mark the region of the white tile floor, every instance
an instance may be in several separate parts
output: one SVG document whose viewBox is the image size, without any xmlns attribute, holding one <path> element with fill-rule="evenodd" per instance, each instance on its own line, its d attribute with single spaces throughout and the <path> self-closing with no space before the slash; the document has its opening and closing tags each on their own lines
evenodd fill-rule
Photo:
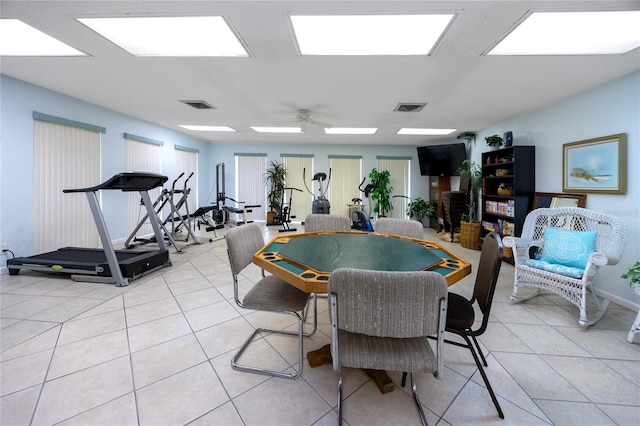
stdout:
<svg viewBox="0 0 640 426">
<path fill-rule="evenodd" d="M 224 240 L 191 246 L 178 255 L 171 249 L 173 265 L 122 287 L 106 284 L 76 283 L 67 279 L 30 272 L 0 276 L 1 299 L 0 420 L 1 425 L 284 425 L 327 425 L 336 423 L 336 377 L 330 365 L 312 369 L 305 363 L 303 376 L 296 380 L 279 379 L 231 370 L 230 357 L 256 324 L 289 325 L 286 316 L 246 312 L 233 303 L 231 278 Z M 640 416 L 640 345 L 624 341 L 636 313 L 612 304 L 600 323 L 588 329 L 577 326 L 578 310 L 550 293 L 523 304 L 514 304 L 507 299 L 512 290 L 513 266 L 504 263 L 488 330 L 480 339 L 488 354 L 488 374 L 506 416 L 499 419 L 468 350 L 447 345 L 445 352 L 446 371 L 442 380 L 420 375 L 417 385 L 431 425 L 525 424 L 558 425 L 636 425 Z M 409 390 L 398 387 L 384 396 L 361 370 L 346 370 L 344 418 L 348 425 L 383 425 L 420 424 Z M 271 336 L 253 344 L 243 359 L 285 369 L 296 360 L 294 339 Z M 330 342 L 325 300 L 320 299 L 319 333 L 305 341 L 305 353 Z M 459 244 L 442 244 L 476 265 L 480 252 L 461 248 Z M 450 288 L 466 296 L 473 284 L 473 274 Z M 251 267 L 245 275 L 244 288 L 260 276 L 257 268 Z M 278 229 L 264 226 L 266 239 L 276 234 Z M 425 229 L 425 239 L 438 239 L 433 230 Z M 398 384 L 400 373 L 389 373 Z"/>
</svg>

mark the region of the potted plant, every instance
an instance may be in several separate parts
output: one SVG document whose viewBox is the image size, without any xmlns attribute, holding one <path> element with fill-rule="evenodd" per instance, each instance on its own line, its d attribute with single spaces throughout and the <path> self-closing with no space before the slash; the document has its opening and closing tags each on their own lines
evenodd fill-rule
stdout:
<svg viewBox="0 0 640 426">
<path fill-rule="evenodd" d="M 482 231 L 481 224 L 477 219 L 477 202 L 482 183 L 482 174 L 480 166 L 475 162 L 469 159 L 465 159 L 462 164 L 462 167 L 457 170 L 462 178 L 467 178 L 469 182 L 468 194 L 469 198 L 465 212 L 461 215 L 460 234 L 460 242 L 462 247 L 477 250 Z"/>
<path fill-rule="evenodd" d="M 416 197 L 413 201 L 409 202 L 407 206 L 406 212 L 409 217 L 413 218 L 418 221 L 423 222 L 424 217 L 434 217 L 436 213 L 436 204 L 426 201 L 420 197 Z"/>
<path fill-rule="evenodd" d="M 486 144 L 490 147 L 498 147 L 502 146 L 503 142 L 503 138 L 500 136 L 496 134 L 497 135 L 493 135 L 485 137 Z"/>
<path fill-rule="evenodd" d="M 276 215 L 280 210 L 282 203 L 287 172 L 284 164 L 275 161 L 271 161 L 270 166 L 264 175 L 264 181 L 268 188 L 267 197 L 267 202 L 270 209 L 267 214 L 267 224 L 274 224 Z"/>
<path fill-rule="evenodd" d="M 640 295 L 640 261 L 638 261 L 624 274 L 620 277 L 629 280 L 629 284 L 633 289 L 636 294 Z M 632 325 L 627 337 L 627 341 L 630 343 L 633 343 L 636 336 L 640 331 L 640 311 L 639 311 Z"/>
<path fill-rule="evenodd" d="M 390 185 L 390 172 L 386 170 L 380 172 L 375 168 L 369 173 L 369 177 L 376 187 L 374 189 L 369 196 L 374 203 L 373 212 L 377 214 L 378 217 L 384 217 L 386 213 L 391 211 L 393 208 L 391 201 L 391 194 L 393 189 Z"/>
</svg>

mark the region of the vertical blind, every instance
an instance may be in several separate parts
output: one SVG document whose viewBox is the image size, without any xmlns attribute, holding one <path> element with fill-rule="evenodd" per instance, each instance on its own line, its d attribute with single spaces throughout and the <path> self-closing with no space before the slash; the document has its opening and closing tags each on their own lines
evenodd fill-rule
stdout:
<svg viewBox="0 0 640 426">
<path fill-rule="evenodd" d="M 190 213 L 196 210 L 198 206 L 198 152 L 194 150 L 183 149 L 176 146 L 175 151 L 175 169 L 177 174 L 184 172 L 184 175 L 176 185 L 176 190 L 185 190 L 185 181 L 193 172 L 193 174 L 186 184 L 190 190 L 185 202 L 179 210 L 180 215 L 187 215 L 187 205 Z M 177 194 L 173 199 L 176 204 L 183 194 Z"/>
<path fill-rule="evenodd" d="M 235 154 L 235 189 L 236 187 L 235 199 L 240 202 L 245 202 L 235 206 L 241 208 L 245 205 L 260 205 L 260 207 L 251 209 L 253 213 L 248 213 L 247 220 L 266 220 L 266 206 L 267 202 L 266 197 L 266 186 L 264 182 L 264 176 L 266 172 L 267 154 Z M 229 206 L 234 206 L 233 202 L 229 202 Z"/>
<path fill-rule="evenodd" d="M 64 194 L 61 190 L 95 186 L 100 183 L 100 150 L 101 136 L 100 132 L 69 125 L 34 119 L 34 214 L 33 249 L 35 254 L 55 250 L 64 246 L 74 246 L 96 248 L 100 243 L 98 232 L 85 193 Z"/>
<path fill-rule="evenodd" d="M 291 195 L 290 214 L 296 217 L 291 220 L 302 222 L 311 211 L 311 206 L 313 199 L 312 194 L 307 191 L 303 177 L 303 170 L 310 190 L 313 189 L 309 186 L 313 175 L 313 157 L 296 155 L 281 154 L 282 162 L 287 171 L 286 186 L 299 189 L 303 192 L 287 190 L 287 204 Z"/>
<path fill-rule="evenodd" d="M 362 178 L 362 157 L 349 157 L 329 156 L 329 166 L 332 170 L 330 186 L 330 193 L 331 213 L 350 216 L 348 205 L 352 203 L 352 198 L 362 198 L 358 187 Z"/>
<path fill-rule="evenodd" d="M 147 172 L 161 174 L 162 172 L 162 142 L 158 141 L 153 142 L 150 140 L 144 142 L 143 138 L 128 134 L 125 134 L 125 164 L 126 170 L 131 171 Z M 141 199 L 138 192 L 128 192 L 124 194 L 126 198 L 125 223 L 127 232 L 131 232 L 146 214 L 146 210 L 141 203 Z M 148 220 L 138 232 L 138 236 L 152 235 L 153 231 Z M 156 188 L 148 192 L 152 201 L 155 201 L 162 191 L 162 188 Z"/>
<path fill-rule="evenodd" d="M 392 195 L 409 196 L 410 192 L 410 165 L 411 161 L 410 157 L 377 157 L 377 169 L 380 171 L 388 170 L 390 174 L 390 184 L 393 188 Z M 399 197 L 390 199 L 393 206 L 393 210 L 388 215 L 395 218 L 406 218 L 406 210 L 409 200 L 406 198 Z"/>
</svg>

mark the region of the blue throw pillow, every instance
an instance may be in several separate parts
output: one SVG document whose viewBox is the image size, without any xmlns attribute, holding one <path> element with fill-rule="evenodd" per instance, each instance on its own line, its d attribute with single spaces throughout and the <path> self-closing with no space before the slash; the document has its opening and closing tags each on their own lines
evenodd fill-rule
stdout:
<svg viewBox="0 0 640 426">
<path fill-rule="evenodd" d="M 558 264 L 583 269 L 585 268 L 590 255 L 595 249 L 597 231 L 571 231 L 562 229 L 547 227 L 544 232 L 544 245 L 541 260 L 553 264 Z"/>
</svg>

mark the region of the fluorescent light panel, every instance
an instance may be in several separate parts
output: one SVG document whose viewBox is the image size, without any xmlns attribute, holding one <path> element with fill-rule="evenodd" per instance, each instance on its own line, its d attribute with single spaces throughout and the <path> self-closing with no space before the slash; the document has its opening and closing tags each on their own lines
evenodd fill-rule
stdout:
<svg viewBox="0 0 640 426">
<path fill-rule="evenodd" d="M 299 127 L 251 127 L 254 131 L 262 133 L 302 133 L 301 128 Z"/>
<path fill-rule="evenodd" d="M 431 136 L 448 135 L 456 131 L 458 129 L 447 129 L 425 128 L 402 128 L 396 133 L 399 135 L 426 135 Z"/>
<path fill-rule="evenodd" d="M 301 55 L 428 55 L 432 50 L 453 18 L 454 14 L 436 14 L 432 15 L 329 15 L 295 16 L 290 17 Z"/>
<path fill-rule="evenodd" d="M 377 133 L 377 128 L 339 128 L 334 127 L 330 128 L 324 128 L 326 134 L 354 135 L 369 135 Z"/>
<path fill-rule="evenodd" d="M 221 132 L 235 132 L 237 131 L 227 126 L 222 126 L 200 125 L 180 125 L 178 126 L 188 130 L 197 131 Z"/>
<path fill-rule="evenodd" d="M 86 56 L 86 54 L 42 32 L 32 27 L 17 19 L 0 19 L 0 47 L 0 56 Z"/>
<path fill-rule="evenodd" d="M 132 17 L 110 18 L 81 18 L 79 21 L 135 56 L 205 57 L 218 56 L 245 57 L 249 56 L 241 43 L 223 18 L 219 16 L 199 16 L 197 17 Z"/>
<path fill-rule="evenodd" d="M 489 51 L 487 55 L 576 55 L 599 54 L 622 54 L 630 51 L 640 46 L 640 11 L 606 11 L 602 12 L 583 12 L 533 13 L 493 48 Z"/>
</svg>

